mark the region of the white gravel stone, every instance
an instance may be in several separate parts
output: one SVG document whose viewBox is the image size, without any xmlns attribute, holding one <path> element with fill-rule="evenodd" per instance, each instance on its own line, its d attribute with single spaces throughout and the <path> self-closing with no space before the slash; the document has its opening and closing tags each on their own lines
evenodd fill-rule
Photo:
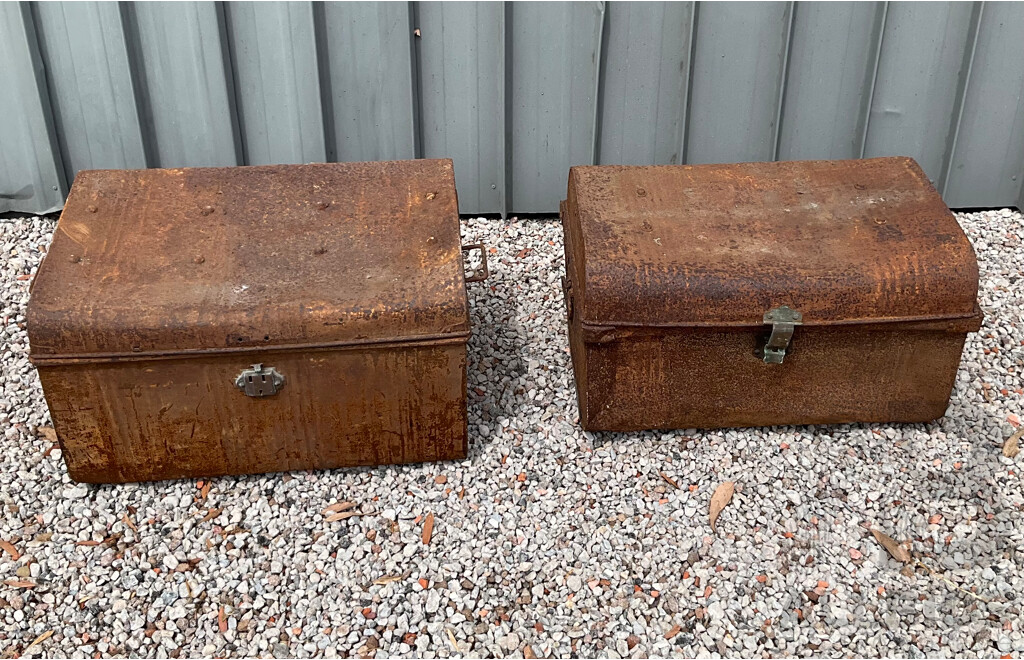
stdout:
<svg viewBox="0 0 1024 660">
<path fill-rule="evenodd" d="M 537 657 L 757 656 L 991 656 L 1024 653 L 1021 606 L 1024 601 L 1024 454 L 1006 459 L 999 450 L 1024 415 L 1024 218 L 1014 210 L 958 214 L 979 255 L 984 327 L 968 340 L 947 416 L 931 424 L 832 426 L 614 434 L 579 430 L 560 282 L 563 260 L 560 226 L 555 221 L 474 219 L 464 222 L 464 242 L 490 245 L 491 280 L 468 286 L 474 327 L 468 358 L 470 457 L 458 462 L 213 479 L 205 498 L 195 480 L 101 487 L 71 484 L 59 453 L 38 428 L 51 424 L 36 374 L 28 361 L 24 319 L 29 284 L 54 228 L 53 218 L 0 219 L 2 310 L 0 317 L 0 428 L 0 537 L 17 552 L 0 551 L 0 648 L 13 657 L 46 631 L 53 631 L 29 656 L 304 657 L 473 656 L 523 657 L 527 645 Z M 872 526 L 908 542 L 926 569 L 909 570 L 889 558 L 867 531 Z M 738 486 L 713 535 L 706 519 L 711 492 L 725 479 Z M 364 515 L 327 524 L 321 510 L 339 501 L 353 501 Z M 422 543 L 422 520 L 430 512 L 436 521 L 429 546 Z"/>
</svg>

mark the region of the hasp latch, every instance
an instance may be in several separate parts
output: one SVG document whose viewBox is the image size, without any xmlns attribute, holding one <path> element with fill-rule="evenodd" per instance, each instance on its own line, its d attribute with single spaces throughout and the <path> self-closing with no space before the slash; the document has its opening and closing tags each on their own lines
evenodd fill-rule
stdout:
<svg viewBox="0 0 1024 660">
<path fill-rule="evenodd" d="M 771 332 L 762 350 L 763 362 L 771 364 L 782 364 L 788 349 L 796 326 L 802 324 L 802 317 L 801 313 L 786 306 L 781 306 L 772 309 L 765 313 L 763 319 L 764 324 L 771 326 Z"/>
<path fill-rule="evenodd" d="M 235 379 L 235 385 L 248 396 L 255 397 L 262 397 L 275 395 L 284 384 L 284 376 L 271 367 L 265 367 L 261 364 L 252 364 L 251 368 L 243 370 Z"/>
</svg>

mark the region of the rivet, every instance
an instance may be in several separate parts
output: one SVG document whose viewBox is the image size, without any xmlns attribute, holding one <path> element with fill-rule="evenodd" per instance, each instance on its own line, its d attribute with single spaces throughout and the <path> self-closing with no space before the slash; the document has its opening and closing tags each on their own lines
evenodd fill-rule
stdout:
<svg viewBox="0 0 1024 660">
<path fill-rule="evenodd" d="M 636 192 L 637 196 L 640 197 L 644 197 L 648 194 L 644 188 L 638 188 Z"/>
<path fill-rule="evenodd" d="M 98 209 L 95 205 L 90 205 L 85 209 L 90 213 L 96 213 Z"/>
<path fill-rule="evenodd" d="M 202 207 L 201 213 L 203 216 L 207 216 L 213 213 L 214 211 L 214 207 L 209 205 Z"/>
<path fill-rule="evenodd" d="M 330 202 L 326 201 L 322 201 L 317 203 L 317 208 L 321 210 L 327 209 L 330 205 Z"/>
<path fill-rule="evenodd" d="M 200 255 L 201 256 L 196 256 L 193 261 L 197 264 L 201 264 L 205 262 L 205 258 L 204 257 Z"/>
<path fill-rule="evenodd" d="M 875 218 L 874 220 L 875 224 L 880 225 L 882 225 L 886 224 L 886 219 L 882 218 Z"/>
<path fill-rule="evenodd" d="M 76 255 L 71 255 L 69 258 L 69 262 L 72 263 L 79 263 L 82 261 L 81 257 L 80 257 Z"/>
<path fill-rule="evenodd" d="M 433 200 L 436 196 L 436 192 L 429 192 L 431 193 L 427 193 L 426 198 L 428 200 Z"/>
</svg>

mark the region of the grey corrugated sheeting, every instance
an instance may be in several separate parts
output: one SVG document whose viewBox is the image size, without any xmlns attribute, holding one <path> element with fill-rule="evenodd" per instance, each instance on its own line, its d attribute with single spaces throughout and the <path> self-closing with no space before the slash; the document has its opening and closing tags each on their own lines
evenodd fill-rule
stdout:
<svg viewBox="0 0 1024 660">
<path fill-rule="evenodd" d="M 32 18 L 28 8 L 17 4 L 0 2 L 0 88 L 6 95 L 0 127 L 0 212 L 14 209 L 44 212 L 59 208 L 67 191 L 52 119 L 52 112 L 44 83 L 43 68 Z"/>
<path fill-rule="evenodd" d="M 418 55 L 423 156 L 430 158 L 451 157 L 454 161 L 461 209 L 494 211 L 505 209 L 505 159 L 504 8 L 501 3 L 424 2 L 418 5 L 418 25 L 421 30 Z"/>
<path fill-rule="evenodd" d="M 915 156 L 953 207 L 1024 204 L 1024 3 L 799 2 L 717 3 L 682 2 L 420 3 L 114 3 L 0 3 L 0 86 L 8 101 L 0 128 L 0 210 L 40 212 L 58 208 L 79 169 L 282 163 L 452 156 L 464 213 L 556 212 L 570 165 L 581 163 L 661 164 L 778 159 L 842 158 L 896 154 Z"/>
<path fill-rule="evenodd" d="M 245 162 L 251 165 L 324 161 L 327 153 L 317 58 L 314 16 L 311 5 L 303 3 L 239 2 L 224 5 Z"/>
</svg>

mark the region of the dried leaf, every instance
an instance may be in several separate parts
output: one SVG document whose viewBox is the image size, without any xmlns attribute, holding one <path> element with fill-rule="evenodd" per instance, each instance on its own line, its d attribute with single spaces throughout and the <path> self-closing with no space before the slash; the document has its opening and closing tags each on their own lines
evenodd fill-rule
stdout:
<svg viewBox="0 0 1024 660">
<path fill-rule="evenodd" d="M 205 516 L 203 517 L 202 522 L 207 522 L 217 517 L 222 513 L 223 509 L 221 508 L 211 508 Z"/>
<path fill-rule="evenodd" d="M 445 630 L 448 636 L 450 642 L 453 648 L 456 653 L 462 653 L 459 647 L 456 639 L 451 629 L 447 628 Z"/>
<path fill-rule="evenodd" d="M 220 632 L 225 633 L 228 629 L 228 624 L 224 606 L 222 604 L 218 610 L 218 625 Z"/>
<path fill-rule="evenodd" d="M 721 512 L 730 501 L 734 493 L 735 486 L 734 482 L 729 481 L 719 485 L 714 492 L 711 498 L 709 518 L 712 531 L 717 533 L 716 522 Z"/>
<path fill-rule="evenodd" d="M 0 540 L 0 547 L 11 556 L 11 559 L 15 561 L 19 559 L 21 555 L 12 543 L 6 541 Z"/>
<path fill-rule="evenodd" d="M 679 490 L 679 486 L 677 482 L 669 477 L 663 472 L 659 472 L 660 475 L 664 481 L 665 481 L 674 488 Z"/>
<path fill-rule="evenodd" d="M 424 521 L 422 535 L 422 540 L 424 544 L 429 544 L 431 539 L 434 525 L 434 517 L 432 513 L 428 513 Z"/>
<path fill-rule="evenodd" d="M 525 645 L 523 649 L 523 654 L 524 658 L 529 659 L 534 659 L 538 658 L 530 645 Z"/>
<path fill-rule="evenodd" d="M 393 576 L 384 576 L 373 581 L 373 585 L 384 585 L 404 579 L 405 575 L 395 575 Z"/>
<path fill-rule="evenodd" d="M 50 637 L 54 633 L 54 629 L 50 629 L 36 637 L 22 652 L 22 655 L 27 655 L 30 650 L 44 641 Z"/>
<path fill-rule="evenodd" d="M 200 488 L 200 496 L 202 500 L 206 499 L 211 489 L 211 482 L 207 482 Z"/>
<path fill-rule="evenodd" d="M 35 582 L 27 580 L 7 580 L 3 583 L 7 585 L 18 588 L 26 588 L 30 589 L 38 586 Z"/>
<path fill-rule="evenodd" d="M 84 546 L 88 547 L 100 545 L 101 541 L 89 540 L 84 541 L 80 541 L 76 542 L 76 546 Z"/>
<path fill-rule="evenodd" d="M 57 443 L 58 441 L 56 432 L 54 428 L 47 426 L 41 426 L 36 429 L 44 438 L 52 443 Z"/>
<path fill-rule="evenodd" d="M 333 522 L 342 520 L 350 518 L 356 516 L 362 516 L 366 514 L 355 511 L 347 511 L 343 512 L 337 513 L 327 516 L 325 519 L 326 522 Z"/>
<path fill-rule="evenodd" d="M 527 256 L 533 251 L 532 248 L 526 247 L 519 251 L 516 256 L 516 259 L 522 259 Z"/>
<path fill-rule="evenodd" d="M 905 563 L 911 561 L 911 556 L 909 550 L 891 537 L 876 529 L 870 529 L 871 532 L 875 538 L 887 551 L 892 557 L 898 561 Z"/>
<path fill-rule="evenodd" d="M 669 640 L 673 638 L 678 635 L 682 631 L 681 626 L 675 624 L 664 636 L 665 639 Z"/>
<path fill-rule="evenodd" d="M 131 529 L 136 532 L 138 531 L 136 526 L 130 518 L 126 514 L 122 516 L 122 522 Z"/>
<path fill-rule="evenodd" d="M 1003 456 L 1011 459 L 1016 457 L 1020 453 L 1019 442 L 1024 435 L 1024 428 L 1021 429 L 1012 434 L 1003 444 L 1002 452 Z"/>
<path fill-rule="evenodd" d="M 356 503 L 352 502 L 347 501 L 343 502 L 339 502 L 331 505 L 325 508 L 322 512 L 323 515 L 327 515 L 333 513 L 345 511 L 354 507 Z"/>
</svg>

